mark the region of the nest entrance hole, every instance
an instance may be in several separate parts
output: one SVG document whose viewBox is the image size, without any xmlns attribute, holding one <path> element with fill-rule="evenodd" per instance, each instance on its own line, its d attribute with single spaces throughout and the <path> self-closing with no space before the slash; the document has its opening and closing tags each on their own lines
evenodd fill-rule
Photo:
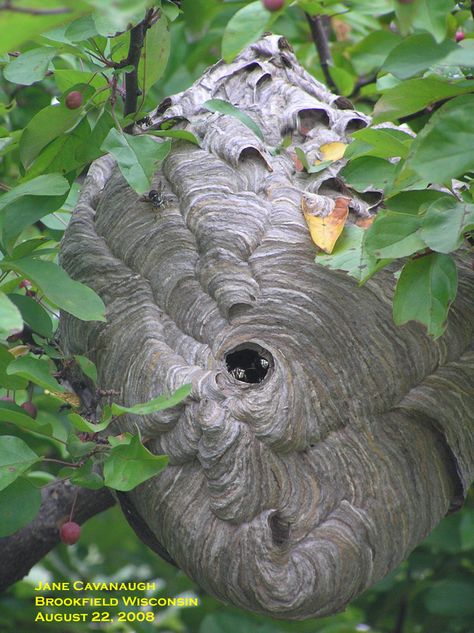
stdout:
<svg viewBox="0 0 474 633">
<path fill-rule="evenodd" d="M 269 518 L 268 523 L 271 531 L 273 543 L 277 546 L 282 546 L 289 540 L 290 534 L 290 526 L 289 522 L 285 521 L 276 513 Z"/>
<path fill-rule="evenodd" d="M 242 382 L 255 384 L 263 381 L 267 375 L 272 365 L 272 357 L 268 352 L 259 346 L 252 344 L 246 344 L 238 347 L 225 355 L 225 361 L 228 372 L 236 379 Z"/>
</svg>

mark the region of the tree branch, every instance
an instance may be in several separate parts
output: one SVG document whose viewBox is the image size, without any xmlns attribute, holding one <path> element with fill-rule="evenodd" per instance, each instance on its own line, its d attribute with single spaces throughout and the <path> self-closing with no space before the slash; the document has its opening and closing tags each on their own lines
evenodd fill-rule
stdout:
<svg viewBox="0 0 474 633">
<path fill-rule="evenodd" d="M 332 63 L 332 58 L 329 46 L 327 33 L 323 22 L 324 16 L 319 15 L 313 16 L 305 12 L 305 15 L 310 27 L 312 38 L 316 47 L 321 66 L 327 85 L 332 90 L 336 92 L 337 88 L 330 74 L 329 68 Z"/>
<path fill-rule="evenodd" d="M 139 92 L 138 77 L 138 67 L 142 50 L 145 40 L 146 32 L 157 18 L 157 14 L 154 9 L 150 9 L 143 20 L 137 25 L 131 29 L 130 36 L 130 42 L 129 51 L 126 60 L 126 65 L 132 65 L 134 69 L 130 72 L 125 74 L 125 98 L 124 115 L 126 116 L 136 111 Z"/>
<path fill-rule="evenodd" d="M 68 521 L 75 496 L 77 495 L 73 520 L 81 525 L 90 518 L 114 505 L 115 501 L 108 488 L 97 490 L 91 490 L 77 487 L 66 481 L 59 481 L 42 489 L 43 499 L 39 513 L 31 523 L 9 537 L 0 538 L 0 593 L 27 574 L 31 568 L 59 543 L 59 529 L 62 523 Z"/>
</svg>

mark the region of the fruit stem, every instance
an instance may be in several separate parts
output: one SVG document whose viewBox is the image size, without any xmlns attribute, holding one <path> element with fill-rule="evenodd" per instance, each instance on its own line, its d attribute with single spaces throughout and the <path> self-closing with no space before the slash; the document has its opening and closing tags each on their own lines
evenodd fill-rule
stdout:
<svg viewBox="0 0 474 633">
<path fill-rule="evenodd" d="M 78 496 L 78 492 L 77 490 L 74 496 L 72 505 L 69 517 L 69 522 L 73 521 L 72 520 L 75 507 Z"/>
</svg>

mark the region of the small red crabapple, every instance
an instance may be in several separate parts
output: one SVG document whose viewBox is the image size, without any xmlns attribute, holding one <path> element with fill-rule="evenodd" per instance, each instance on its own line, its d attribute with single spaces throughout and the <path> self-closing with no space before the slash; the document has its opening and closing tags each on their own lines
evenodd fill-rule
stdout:
<svg viewBox="0 0 474 633">
<path fill-rule="evenodd" d="M 79 108 L 82 104 L 83 100 L 83 95 L 78 91 L 72 91 L 67 95 L 65 100 L 65 104 L 68 109 L 75 109 Z"/>
<path fill-rule="evenodd" d="M 268 11 L 272 11 L 272 12 L 280 10 L 284 5 L 285 4 L 285 0 L 262 0 L 264 6 Z"/>
<path fill-rule="evenodd" d="M 465 33 L 461 30 L 457 30 L 455 34 L 455 41 L 458 42 L 459 42 L 465 39 Z"/>
<path fill-rule="evenodd" d="M 76 522 L 68 521 L 61 526 L 60 531 L 60 540 L 69 545 L 73 545 L 79 540 L 80 536 L 81 530 L 80 526 Z"/>
<path fill-rule="evenodd" d="M 37 415 L 37 408 L 31 401 L 27 401 L 23 403 L 20 406 L 28 415 L 34 419 L 36 419 Z"/>
</svg>

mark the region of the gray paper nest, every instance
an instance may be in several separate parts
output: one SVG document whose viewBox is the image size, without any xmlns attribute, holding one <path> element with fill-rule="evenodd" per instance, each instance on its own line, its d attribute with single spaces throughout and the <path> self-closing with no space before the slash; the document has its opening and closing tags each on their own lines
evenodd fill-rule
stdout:
<svg viewBox="0 0 474 633">
<path fill-rule="evenodd" d="M 68 351 L 87 354 L 99 366 L 99 387 L 120 392 L 113 400 L 133 405 L 192 382 L 192 393 L 180 406 L 144 417 L 121 417 L 114 430 L 136 432 L 136 424 L 151 451 L 170 455 L 168 468 L 127 495 L 127 505 L 161 545 L 161 551 L 216 598 L 255 612 L 287 619 L 301 619 L 339 612 L 363 590 L 392 570 L 429 532 L 449 510 L 458 507 L 473 476 L 473 274 L 460 258 L 459 292 L 445 336 L 433 342 L 415 322 L 397 329 L 392 320 L 393 274 L 384 270 L 359 289 L 352 278 L 314 263 L 315 251 L 301 209 L 302 195 L 313 195 L 331 211 L 336 197 L 348 192 L 338 175 L 344 159 L 315 175 L 296 171 L 292 150 L 299 145 L 313 161 L 322 144 L 349 140 L 350 132 L 370 123 L 345 100 L 333 94 L 301 68 L 283 37 L 266 36 L 228 64 L 219 61 L 188 90 L 165 101 L 150 118 L 149 129 L 175 118 L 200 139 L 201 147 L 179 140 L 154 178 L 153 188 L 162 191 L 165 202 L 161 209 L 141 199 L 125 182 L 110 156 L 98 160 L 91 169 L 62 246 L 62 263 L 72 276 L 96 289 L 107 305 L 107 324 L 81 322 L 64 313 L 60 330 Z M 207 111 L 201 105 L 209 98 L 228 100 L 255 120 L 264 132 L 264 143 L 235 117 Z M 356 197 L 350 192 L 350 221 L 370 213 L 377 191 Z M 292 145 L 279 153 L 270 151 L 291 133 Z"/>
</svg>

